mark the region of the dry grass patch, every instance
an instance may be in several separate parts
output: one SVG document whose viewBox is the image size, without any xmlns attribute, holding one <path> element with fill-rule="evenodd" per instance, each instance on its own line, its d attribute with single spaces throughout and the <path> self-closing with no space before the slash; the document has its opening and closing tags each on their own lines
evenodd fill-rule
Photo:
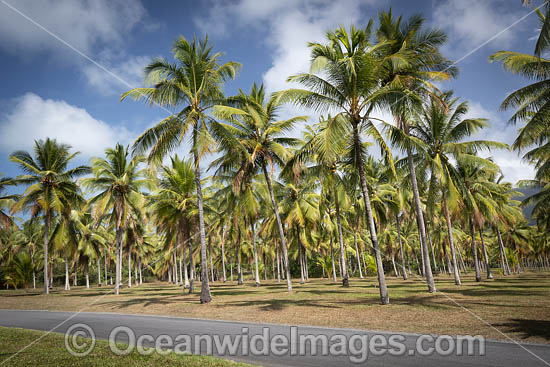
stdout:
<svg viewBox="0 0 550 367">
<path fill-rule="evenodd" d="M 438 292 L 429 295 L 424 281 L 420 279 L 405 280 L 388 278 L 391 305 L 380 306 L 378 290 L 375 286 L 375 278 L 352 279 L 350 288 L 344 288 L 325 279 L 315 279 L 304 285 L 294 283 L 294 291 L 288 294 L 284 282 L 265 281 L 259 289 L 250 283 L 240 286 L 229 282 L 212 284 L 213 303 L 200 306 L 198 291 L 195 295 L 184 294 L 182 288 L 159 282 L 131 288 L 124 288 L 119 296 L 111 295 L 111 288 L 95 288 L 87 290 L 79 286 L 68 292 L 56 288 L 50 296 L 43 296 L 37 291 L 0 291 L 0 309 L 35 309 L 73 311 L 78 310 L 104 312 L 166 315 L 186 317 L 349 328 L 423 333 L 468 334 L 477 334 L 496 339 L 504 339 L 508 336 L 516 340 L 535 342 L 550 343 L 550 278 L 548 273 L 527 273 L 517 276 L 502 277 L 477 283 L 470 277 L 464 277 L 464 285 L 456 287 L 452 279 L 446 276 L 436 278 Z"/>
</svg>

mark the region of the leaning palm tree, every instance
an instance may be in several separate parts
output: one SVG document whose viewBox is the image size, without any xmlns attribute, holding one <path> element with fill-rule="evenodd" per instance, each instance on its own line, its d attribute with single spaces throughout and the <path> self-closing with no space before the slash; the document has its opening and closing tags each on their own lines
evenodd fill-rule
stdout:
<svg viewBox="0 0 550 367">
<path fill-rule="evenodd" d="M 181 35 L 174 43 L 172 51 L 176 60 L 172 65 L 167 59 L 156 59 L 145 68 L 146 80 L 151 86 L 143 88 L 135 88 L 123 94 L 121 100 L 129 96 L 163 108 L 171 114 L 155 126 L 145 131 L 134 143 L 134 151 L 140 153 L 150 150 L 148 157 L 150 163 L 159 162 L 171 151 L 181 144 L 187 132 L 191 129 L 191 150 L 193 157 L 196 188 L 199 225 L 202 275 L 201 303 L 209 303 L 211 299 L 208 277 L 203 201 L 200 173 L 200 158 L 213 150 L 214 140 L 207 126 L 214 121 L 207 113 L 215 105 L 222 103 L 224 98 L 222 88 L 224 82 L 235 77 L 241 64 L 230 62 L 220 65 L 221 53 L 213 53 L 207 37 L 202 41 L 197 41 L 194 37 L 191 43 Z"/>
<path fill-rule="evenodd" d="M 351 130 L 352 143 L 351 148 L 353 164 L 359 175 L 361 189 L 370 232 L 370 236 L 375 255 L 380 295 L 382 304 L 389 304 L 389 298 L 376 231 L 365 175 L 363 156 L 365 148 L 361 141 L 361 134 L 366 133 L 374 137 L 382 148 L 384 154 L 391 162 L 391 154 L 375 125 L 371 113 L 375 105 L 371 103 L 371 97 L 379 87 L 385 71 L 378 67 L 379 61 L 378 46 L 370 44 L 372 20 L 364 30 L 351 27 L 349 31 L 342 27 L 334 31 L 327 32 L 328 44 L 309 43 L 312 58 L 310 73 L 304 73 L 293 76 L 287 80 L 302 84 L 308 89 L 291 89 L 278 93 L 280 100 L 291 100 L 299 105 L 323 112 L 333 110 L 340 112 L 334 118 L 338 124 Z"/>
<path fill-rule="evenodd" d="M 115 294 L 119 294 L 119 288 L 121 281 L 121 249 L 123 238 L 123 229 L 129 213 L 139 211 L 140 188 L 148 183 L 144 175 L 144 171 L 139 169 L 139 163 L 143 162 L 144 158 L 140 156 L 135 156 L 130 160 L 127 147 L 117 144 L 114 149 L 109 147 L 105 152 L 106 158 L 92 158 L 92 170 L 94 177 L 82 179 L 83 186 L 99 193 L 90 199 L 90 204 L 94 206 L 94 215 L 97 222 L 109 212 L 110 221 L 115 225 L 116 239 L 116 275 Z"/>
<path fill-rule="evenodd" d="M 24 210 L 30 210 L 31 219 L 43 212 L 44 218 L 44 294 L 48 294 L 48 264 L 48 248 L 50 232 L 49 232 L 53 217 L 72 205 L 82 202 L 79 188 L 73 179 L 89 172 L 89 167 L 83 166 L 67 169 L 68 165 L 78 152 L 70 154 L 70 145 L 56 143 L 55 139 L 48 139 L 35 141 L 34 152 L 34 158 L 27 151 L 16 151 L 10 155 L 10 160 L 18 165 L 26 173 L 15 178 L 15 183 L 21 185 L 29 185 L 19 200 L 12 206 L 12 213 Z"/>
<path fill-rule="evenodd" d="M 292 290 L 286 240 L 277 202 L 275 198 L 270 172 L 274 171 L 275 166 L 283 167 L 292 154 L 285 148 L 296 143 L 296 139 L 280 136 L 285 132 L 291 129 L 298 122 L 307 120 L 305 116 L 299 116 L 284 120 L 278 120 L 278 115 L 283 101 L 276 94 L 266 100 L 264 86 L 257 87 L 255 83 L 248 95 L 241 91 L 239 95 L 228 100 L 235 107 L 221 106 L 216 106 L 216 114 L 221 118 L 226 119 L 228 123 L 213 123 L 213 130 L 225 155 L 212 163 L 218 167 L 218 172 L 224 172 L 232 170 L 238 171 L 234 185 L 240 186 L 240 182 L 245 178 L 260 170 L 263 171 L 276 219 L 284 259 L 288 292 Z"/>
</svg>

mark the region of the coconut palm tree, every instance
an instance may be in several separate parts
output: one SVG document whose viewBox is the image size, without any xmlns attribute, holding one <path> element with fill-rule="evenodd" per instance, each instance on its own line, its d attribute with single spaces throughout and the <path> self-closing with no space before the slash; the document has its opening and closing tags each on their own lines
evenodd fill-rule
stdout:
<svg viewBox="0 0 550 367">
<path fill-rule="evenodd" d="M 171 151 L 181 144 L 187 132 L 191 129 L 191 151 L 194 161 L 194 172 L 197 195 L 197 201 L 200 242 L 202 276 L 201 303 L 209 303 L 211 299 L 208 278 L 203 200 L 200 171 L 200 159 L 206 154 L 212 151 L 215 142 L 207 126 L 215 121 L 208 115 L 208 111 L 215 105 L 223 103 L 224 98 L 222 88 L 224 82 L 235 77 L 240 65 L 234 61 L 219 65 L 222 53 L 213 53 L 207 37 L 201 41 L 194 39 L 191 43 L 181 35 L 174 43 L 172 52 L 177 62 L 172 64 L 166 59 L 155 59 L 145 68 L 146 80 L 151 86 L 143 88 L 135 88 L 123 94 L 121 100 L 128 96 L 162 107 L 171 114 L 155 126 L 145 131 L 134 143 L 134 152 L 142 153 L 149 151 L 148 159 L 150 163 L 159 162 Z"/>
<path fill-rule="evenodd" d="M 264 87 L 253 84 L 251 91 L 248 95 L 241 91 L 239 95 L 229 99 L 229 103 L 234 107 L 222 106 L 217 106 L 215 111 L 218 116 L 228 121 L 228 123 L 213 123 L 213 131 L 226 156 L 213 162 L 213 165 L 219 166 L 218 171 L 222 172 L 235 169 L 239 172 L 236 182 L 240 182 L 243 178 L 261 170 L 264 175 L 275 215 L 284 259 L 288 292 L 292 290 L 288 258 L 287 245 L 277 202 L 275 198 L 270 172 L 273 172 L 276 166 L 283 167 L 292 154 L 285 148 L 296 143 L 296 139 L 281 136 L 298 122 L 306 120 L 306 116 L 298 116 L 285 120 L 278 120 L 278 114 L 283 102 L 276 94 L 266 100 Z"/>
<path fill-rule="evenodd" d="M 196 208 L 196 199 L 193 193 L 196 191 L 195 186 L 195 179 L 193 169 L 193 163 L 189 160 L 184 160 L 175 155 L 171 160 L 171 166 L 162 166 L 161 171 L 161 176 L 158 182 L 157 190 L 148 198 L 151 212 L 154 217 L 154 222 L 158 230 L 164 233 L 167 237 L 175 239 L 175 244 L 172 249 L 175 253 L 180 248 L 183 264 L 185 268 L 184 275 L 184 287 L 186 290 L 190 286 L 188 277 L 187 266 L 185 259 L 185 250 L 189 244 L 190 240 L 189 236 L 192 217 Z"/>
<path fill-rule="evenodd" d="M 83 187 L 100 192 L 88 201 L 94 208 L 94 216 L 98 224 L 101 218 L 109 213 L 110 221 L 115 227 L 116 241 L 116 273 L 115 294 L 119 294 L 119 288 L 121 281 L 121 251 L 125 225 L 129 213 L 139 211 L 139 202 L 141 194 L 140 188 L 149 184 L 143 170 L 139 169 L 139 164 L 145 160 L 142 156 L 134 156 L 130 160 L 128 148 L 118 144 L 113 148 L 109 148 L 105 150 L 106 159 L 96 158 L 91 159 L 93 177 L 82 179 Z"/>
<path fill-rule="evenodd" d="M 458 187 L 461 182 L 453 164 L 458 158 L 478 161 L 486 167 L 498 168 L 490 162 L 474 155 L 473 152 L 483 149 L 506 148 L 507 144 L 484 140 L 463 140 L 481 129 L 488 126 L 486 119 L 480 118 L 464 118 L 469 109 L 467 102 L 459 102 L 458 98 L 453 97 L 452 91 L 431 96 L 421 113 L 411 119 L 409 139 L 401 130 L 393 127 L 389 128 L 392 141 L 401 146 L 405 145 L 405 141 L 416 147 L 417 154 L 410 157 L 420 165 L 425 165 L 431 174 L 428 196 L 429 211 L 433 212 L 434 205 L 437 192 L 441 192 L 441 204 L 446 223 L 456 285 L 461 285 L 456 258 L 456 251 L 452 234 L 452 227 L 450 211 L 455 210 L 460 199 Z"/>
<path fill-rule="evenodd" d="M 377 67 L 379 63 L 378 47 L 370 43 L 372 32 L 372 20 L 364 30 L 351 27 L 349 31 L 342 27 L 334 31 L 327 32 L 327 44 L 317 43 L 309 43 L 312 59 L 310 73 L 304 73 L 292 76 L 287 80 L 301 84 L 308 89 L 291 89 L 278 93 L 279 100 L 291 100 L 299 105 L 322 112 L 332 110 L 341 111 L 334 117 L 336 123 L 351 130 L 352 142 L 351 149 L 354 167 L 358 172 L 371 239 L 376 261 L 380 295 L 382 304 L 389 304 L 389 299 L 376 232 L 376 227 L 373 216 L 364 170 L 363 154 L 365 149 L 361 140 L 362 133 L 368 134 L 375 139 L 382 148 L 383 153 L 391 161 L 391 154 L 373 122 L 373 118 L 370 113 L 375 106 L 371 102 L 372 95 L 378 89 L 383 78 L 383 70 Z"/>
<path fill-rule="evenodd" d="M 548 18 L 550 7 L 547 2 L 544 7 L 545 14 L 537 9 L 541 25 L 541 30 L 535 48 L 535 55 L 526 54 L 512 51 L 499 51 L 490 57 L 491 62 L 497 61 L 502 63 L 504 69 L 513 73 L 534 81 L 534 82 L 511 93 L 505 98 L 500 108 L 504 110 L 517 109 L 509 120 L 512 125 L 521 122 L 526 123 L 519 131 L 512 147 L 519 152 L 526 149 L 533 148 L 522 157 L 527 161 L 535 164 L 537 170 L 536 179 L 542 179 L 550 168 L 550 123 L 547 116 L 550 111 L 550 60 L 542 57 L 543 53 L 549 50 L 550 44 L 550 18 Z"/>
<path fill-rule="evenodd" d="M 314 165 L 307 167 L 309 174 L 320 178 L 326 195 L 325 196 L 333 199 L 337 225 L 340 248 L 342 269 L 342 281 L 344 286 L 349 286 L 349 277 L 345 255 L 345 250 L 342 227 L 342 214 L 340 213 L 341 197 L 345 193 L 342 189 L 341 179 L 337 172 L 339 163 L 341 165 L 343 157 L 349 155 L 349 151 L 348 147 L 352 137 L 348 124 L 338 124 L 338 121 L 328 116 L 325 120 L 323 117 L 315 127 L 306 127 L 305 140 L 300 148 L 289 162 L 285 170 L 288 176 L 291 172 L 296 176 L 302 170 L 301 165 L 305 164 L 311 161 Z"/>
<path fill-rule="evenodd" d="M 403 22 L 402 17 L 395 18 L 391 11 L 379 13 L 380 25 L 376 33 L 377 42 L 382 45 L 381 50 L 381 67 L 385 72 L 381 89 L 376 93 L 375 98 L 379 104 L 388 107 L 394 117 L 397 127 L 403 130 L 406 136 L 410 135 L 410 119 L 414 114 L 415 110 L 422 110 L 422 100 L 436 88 L 431 82 L 445 80 L 455 75 L 457 71 L 453 64 L 440 53 L 439 48 L 446 42 L 447 37 L 440 29 L 423 29 L 425 19 L 417 15 Z M 429 257 L 426 232 L 426 228 L 413 158 L 413 148 L 412 144 L 406 144 L 405 148 L 409 170 L 417 222 L 419 228 L 420 242 L 423 256 L 424 272 L 429 292 L 435 292 L 435 287 Z"/>
<path fill-rule="evenodd" d="M 43 212 L 44 217 L 44 294 L 48 294 L 48 264 L 48 246 L 50 238 L 50 229 L 54 216 L 61 213 L 65 208 L 69 208 L 73 205 L 81 203 L 83 199 L 80 195 L 80 191 L 74 179 L 91 171 L 88 166 L 78 166 L 74 168 L 68 169 L 68 165 L 79 153 L 70 153 L 71 146 L 64 144 L 60 144 L 54 139 L 48 139 L 35 141 L 34 152 L 34 157 L 26 151 L 16 151 L 10 155 L 10 160 L 18 165 L 26 173 L 14 179 L 15 183 L 19 185 L 29 185 L 21 197 L 12 207 L 12 212 L 29 211 L 32 219 Z"/>
</svg>

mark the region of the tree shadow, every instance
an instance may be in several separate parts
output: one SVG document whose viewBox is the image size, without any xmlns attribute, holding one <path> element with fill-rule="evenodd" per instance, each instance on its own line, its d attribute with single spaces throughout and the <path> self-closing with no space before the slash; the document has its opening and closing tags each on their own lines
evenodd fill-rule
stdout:
<svg viewBox="0 0 550 367">
<path fill-rule="evenodd" d="M 544 320 L 520 319 L 512 319 L 508 322 L 497 324 L 493 326 L 507 328 L 506 332 L 511 332 L 518 333 L 522 339 L 527 339 L 531 337 L 541 337 L 550 340 L 550 321 Z"/>
<path fill-rule="evenodd" d="M 343 307 L 335 305 L 324 304 L 320 302 L 322 300 L 311 301 L 313 300 L 300 300 L 278 299 L 269 299 L 267 300 L 239 301 L 226 303 L 222 306 L 251 307 L 259 307 L 260 310 L 265 311 L 281 311 L 286 308 L 298 306 L 303 307 L 315 307 L 321 309 L 337 309 Z"/>
</svg>

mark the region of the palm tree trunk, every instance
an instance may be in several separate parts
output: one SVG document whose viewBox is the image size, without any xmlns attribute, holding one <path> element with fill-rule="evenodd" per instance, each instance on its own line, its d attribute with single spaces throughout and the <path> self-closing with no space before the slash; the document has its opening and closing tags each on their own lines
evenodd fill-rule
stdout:
<svg viewBox="0 0 550 367">
<path fill-rule="evenodd" d="M 256 240 L 254 224 L 254 222 L 251 218 L 250 220 L 251 236 L 252 240 L 254 257 L 254 266 L 255 280 L 255 284 L 258 288 L 261 285 L 259 275 L 258 258 L 258 254 Z"/>
<path fill-rule="evenodd" d="M 491 273 L 490 268 L 489 260 L 485 244 L 484 240 L 483 231 L 481 227 L 478 227 L 480 235 L 481 242 L 482 248 L 484 255 L 485 264 L 487 276 L 487 279 L 492 279 L 493 277 Z"/>
<path fill-rule="evenodd" d="M 505 252 L 503 243 L 500 231 L 497 224 L 495 224 L 495 228 L 497 233 L 497 238 L 498 240 L 501 257 L 501 262 L 504 276 L 505 275 L 510 275 L 510 270 L 508 266 L 507 257 Z"/>
<path fill-rule="evenodd" d="M 222 267 L 223 273 L 223 279 L 222 279 L 225 284 L 226 280 L 226 273 L 225 254 L 225 242 L 227 231 L 227 225 L 224 225 L 224 227 L 222 231 L 221 252 Z"/>
<path fill-rule="evenodd" d="M 336 270 L 335 263 L 334 251 L 332 237 L 331 235 L 330 240 L 331 257 L 332 263 L 332 267 L 333 281 L 336 282 L 337 282 Z"/>
<path fill-rule="evenodd" d="M 132 284 L 131 285 L 132 279 L 132 275 L 131 258 L 131 252 L 129 248 L 128 249 L 128 288 L 131 288 Z"/>
<path fill-rule="evenodd" d="M 458 251 L 457 250 L 458 255 L 463 271 L 464 274 L 467 274 L 467 270 L 466 265 L 463 258 L 462 254 L 462 250 L 460 246 L 457 243 L 457 247 Z"/>
<path fill-rule="evenodd" d="M 85 267 L 84 271 L 85 273 L 86 289 L 88 289 L 90 288 L 89 281 L 89 273 L 88 275 L 89 267 L 89 259 L 86 259 Z"/>
<path fill-rule="evenodd" d="M 179 273 L 178 267 L 178 263 L 176 250 L 176 246 L 174 246 L 172 251 L 173 265 L 173 274 L 174 284 L 177 286 L 179 286 L 179 281 L 178 271 Z"/>
<path fill-rule="evenodd" d="M 51 213 L 48 211 L 46 215 L 44 227 L 44 244 L 43 248 L 44 254 L 44 262 L 43 266 L 44 278 L 44 294 L 47 295 L 49 291 L 48 262 L 48 252 L 49 232 L 49 228 L 51 220 Z"/>
<path fill-rule="evenodd" d="M 108 277 L 107 260 L 107 249 L 105 249 L 104 258 L 104 276 L 105 284 L 107 287 L 108 283 Z"/>
<path fill-rule="evenodd" d="M 426 236 L 425 226 L 422 209 L 420 197 L 412 154 L 412 150 L 409 144 L 407 144 L 407 157 L 412 188 L 416 213 L 420 241 L 424 265 L 424 276 L 425 276 L 428 288 L 428 292 L 432 293 L 436 290 L 430 262 Z M 405 122 L 404 126 L 406 135 L 409 136 L 409 131 L 408 126 Z"/>
<path fill-rule="evenodd" d="M 360 256 L 360 255 L 357 242 L 357 237 L 355 229 L 354 229 L 353 233 L 354 245 L 356 253 L 357 264 L 358 266 L 360 279 L 363 279 L 363 275 L 361 267 Z"/>
<path fill-rule="evenodd" d="M 243 283 L 243 279 L 241 261 L 241 231 L 239 226 L 238 235 L 238 239 L 236 249 L 237 269 L 237 281 L 238 285 L 242 285 Z"/>
<path fill-rule="evenodd" d="M 281 269 L 280 262 L 280 250 L 277 242 L 276 245 L 276 250 L 277 268 L 277 280 L 280 284 L 281 278 L 281 274 L 280 267 Z"/>
<path fill-rule="evenodd" d="M 101 287 L 102 283 L 101 278 L 101 258 L 102 257 L 98 256 L 97 261 L 98 280 L 98 287 Z"/>
<path fill-rule="evenodd" d="M 277 204 L 275 200 L 270 178 L 265 163 L 263 163 L 263 170 L 271 200 L 274 210 L 278 226 L 281 247 L 283 251 L 283 257 L 287 283 L 287 289 L 290 293 L 292 290 L 291 277 L 289 263 L 287 247 L 284 234 L 282 222 L 279 213 Z"/>
<path fill-rule="evenodd" d="M 452 263 L 455 282 L 455 285 L 461 285 L 460 275 L 457 263 L 457 259 L 452 232 L 452 225 L 448 208 L 446 195 L 444 189 L 443 191 L 442 198 L 442 202 L 443 210 L 447 227 L 447 231 L 448 239 L 451 251 Z"/>
<path fill-rule="evenodd" d="M 139 260 L 135 259 L 134 264 L 134 286 L 138 287 L 137 286 L 139 285 L 138 272 L 138 261 Z"/>
<path fill-rule="evenodd" d="M 176 255 L 179 260 L 179 277 L 180 283 L 178 284 L 182 285 L 184 284 L 183 275 L 183 262 L 182 255 L 179 256 L 179 257 Z"/>
<path fill-rule="evenodd" d="M 194 280 L 195 276 L 194 271 L 194 266 L 193 253 L 192 242 L 189 231 L 190 231 L 189 227 L 188 226 L 187 230 L 189 241 L 188 243 L 189 247 L 189 264 L 190 262 L 189 271 L 190 271 L 189 275 L 190 279 L 189 292 L 190 294 L 194 292 Z"/>
<path fill-rule="evenodd" d="M 434 251 L 434 247 L 432 242 L 430 232 L 428 228 L 426 228 L 427 239 L 430 249 L 432 256 L 434 267 L 433 269 L 437 272 L 438 270 L 438 268 Z"/>
<path fill-rule="evenodd" d="M 118 295 L 119 293 L 119 286 L 121 281 L 120 276 L 121 261 L 120 256 L 120 252 L 122 233 L 119 220 L 117 220 L 116 231 L 116 241 L 115 258 L 116 256 L 115 263 L 116 261 L 115 270 L 115 294 Z"/>
<path fill-rule="evenodd" d="M 476 282 L 480 282 L 481 281 L 481 277 L 478 259 L 477 249 L 477 245 L 475 239 L 475 232 L 473 220 L 470 218 L 469 222 L 470 224 L 471 239 L 472 243 L 471 243 L 473 255 L 475 274 Z"/>
<path fill-rule="evenodd" d="M 69 271 L 68 260 L 66 252 L 64 257 L 65 267 L 65 289 L 66 291 L 70 290 L 70 286 Z"/>
<path fill-rule="evenodd" d="M 122 274 L 123 264 L 123 249 L 122 236 L 121 239 L 119 250 L 120 254 L 119 255 L 119 260 L 120 264 L 119 269 L 119 274 L 120 286 L 122 287 L 123 278 Z"/>
<path fill-rule="evenodd" d="M 341 257 L 340 261 L 342 265 L 342 284 L 345 288 L 349 286 L 349 279 L 348 270 L 346 265 L 345 252 L 341 222 L 340 213 L 339 201 L 338 200 L 336 188 L 333 183 L 333 192 L 335 205 L 338 233 Z"/>
<path fill-rule="evenodd" d="M 214 275 L 213 258 L 212 239 L 212 234 L 209 235 L 208 245 L 208 249 L 210 264 L 210 271 L 211 281 L 214 282 Z"/>
<path fill-rule="evenodd" d="M 305 278 L 308 283 L 309 281 L 309 276 L 308 261 L 307 252 L 305 246 L 302 246 L 303 252 L 303 257 L 305 272 Z"/>
<path fill-rule="evenodd" d="M 233 279 L 233 257 L 230 257 L 230 280 L 232 283 Z"/>
<path fill-rule="evenodd" d="M 401 235 L 400 221 L 399 214 L 396 214 L 396 221 L 397 231 L 398 241 L 400 248 L 400 253 L 403 279 L 406 280 L 408 279 L 407 272 L 405 266 L 403 247 Z"/>
<path fill-rule="evenodd" d="M 297 225 L 296 230 L 297 245 L 298 249 L 300 266 L 300 273 L 301 277 L 300 280 L 300 284 L 304 284 L 305 282 L 305 273 L 303 255 L 302 247 L 299 230 L 299 228 Z"/>
<path fill-rule="evenodd" d="M 208 272 L 205 230 L 203 200 L 200 178 L 199 160 L 197 152 L 194 152 L 195 172 L 195 180 L 197 193 L 197 197 L 199 220 L 200 246 L 201 260 L 201 283 L 202 281 L 200 300 L 201 304 L 208 303 L 212 300 L 208 279 Z"/>
<path fill-rule="evenodd" d="M 180 239 L 183 238 L 183 242 L 181 243 L 182 251 L 184 274 L 184 289 L 188 289 L 189 287 L 189 281 L 188 266 L 186 258 L 186 245 L 190 247 L 190 239 L 188 235 L 188 225 L 189 225 L 187 221 L 185 221 L 180 228 L 181 235 Z"/>
<path fill-rule="evenodd" d="M 142 275 L 142 268 L 141 259 L 140 257 L 138 266 L 139 274 L 139 285 L 142 285 L 143 284 Z"/>
<path fill-rule="evenodd" d="M 371 241 L 375 254 L 379 287 L 381 301 L 382 305 L 389 304 L 389 296 L 386 283 L 381 255 L 376 233 L 376 229 L 372 212 L 370 198 L 368 192 L 361 153 L 361 145 L 358 127 L 358 122 L 353 124 L 354 143 L 354 147 L 356 154 L 356 163 L 358 166 L 362 194 L 366 211 L 370 234 Z"/>
<path fill-rule="evenodd" d="M 426 269 L 425 264 L 424 251 L 422 246 L 420 246 L 421 258 L 421 267 L 419 267 L 420 273 L 420 274 L 423 278 L 425 275 L 425 271 Z"/>
</svg>

